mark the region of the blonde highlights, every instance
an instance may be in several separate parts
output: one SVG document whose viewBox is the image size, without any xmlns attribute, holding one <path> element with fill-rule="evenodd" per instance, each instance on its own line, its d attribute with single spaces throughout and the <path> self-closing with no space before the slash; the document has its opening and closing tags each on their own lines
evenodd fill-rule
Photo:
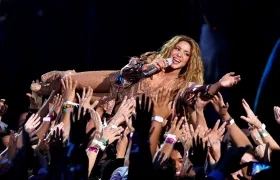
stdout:
<svg viewBox="0 0 280 180">
<path fill-rule="evenodd" d="M 167 58 L 169 57 L 171 52 L 179 42 L 184 41 L 190 44 L 191 48 L 190 58 L 185 67 L 182 68 L 179 77 L 179 87 L 176 89 L 185 90 L 189 87 L 189 83 L 193 82 L 197 84 L 202 84 L 204 83 L 203 72 L 203 63 L 202 61 L 200 49 L 197 43 L 191 38 L 187 36 L 181 35 L 174 37 L 165 43 L 162 47 L 160 51 L 158 56 L 154 59 L 161 58 Z"/>
<path fill-rule="evenodd" d="M 174 101 L 173 103 L 174 107 L 174 111 L 176 109 L 175 107 L 179 100 L 181 95 L 183 95 L 189 87 L 191 82 L 192 83 L 198 84 L 202 85 L 204 82 L 203 74 L 204 72 L 200 49 L 198 43 L 197 45 L 196 41 L 191 38 L 187 36 L 181 35 L 174 37 L 165 43 L 162 47 L 160 51 L 158 56 L 154 59 L 160 58 L 164 58 L 165 59 L 170 57 L 171 52 L 175 47 L 178 43 L 184 41 L 190 44 L 191 48 L 190 57 L 186 65 L 181 70 L 178 79 L 178 83 L 177 87 L 174 87 L 173 92 Z M 187 119 L 189 119 L 189 115 L 186 111 L 184 107 L 181 107 L 183 112 Z M 172 114 L 174 115 L 177 113 L 175 112 Z"/>
</svg>

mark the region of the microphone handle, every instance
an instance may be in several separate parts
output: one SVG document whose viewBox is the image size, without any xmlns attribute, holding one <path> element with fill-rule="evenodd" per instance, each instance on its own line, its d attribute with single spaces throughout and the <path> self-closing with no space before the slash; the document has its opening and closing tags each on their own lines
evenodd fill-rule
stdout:
<svg viewBox="0 0 280 180">
<path fill-rule="evenodd" d="M 151 66 L 151 67 L 147 69 L 144 71 L 143 72 L 144 77 L 145 76 L 149 76 L 157 72 L 158 70 L 156 66 Z"/>
<path fill-rule="evenodd" d="M 144 78 L 142 77 L 147 77 L 152 75 L 156 73 L 158 71 L 159 71 L 155 65 L 154 65 L 149 68 L 143 71 L 138 77 L 140 79 Z M 167 67 L 171 65 L 172 61 L 172 58 L 170 58 L 166 59 L 166 61 Z"/>
</svg>

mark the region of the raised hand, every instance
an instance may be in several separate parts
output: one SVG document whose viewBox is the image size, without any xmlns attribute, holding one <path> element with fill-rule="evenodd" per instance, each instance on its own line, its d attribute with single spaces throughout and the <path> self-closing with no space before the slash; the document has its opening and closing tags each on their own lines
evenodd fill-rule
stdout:
<svg viewBox="0 0 280 180">
<path fill-rule="evenodd" d="M 182 131 L 181 126 L 184 120 L 185 120 L 184 116 L 183 118 L 182 116 L 178 122 L 178 117 L 175 117 L 171 123 L 171 126 L 168 132 L 168 134 L 172 134 L 176 136 L 177 138 L 181 138 L 182 134 Z"/>
<path fill-rule="evenodd" d="M 169 104 L 171 101 L 171 91 L 170 89 L 166 89 L 161 88 L 158 92 L 157 97 L 152 97 L 152 101 L 154 105 L 153 110 L 153 115 L 155 116 L 159 116 L 165 119 L 166 118 L 170 115 L 171 111 L 171 107 L 170 109 Z"/>
<path fill-rule="evenodd" d="M 63 156 L 64 152 L 63 139 L 63 130 L 58 128 L 56 128 L 53 132 L 50 139 L 49 144 L 49 150 L 51 158 L 51 162 L 50 166 L 53 168 L 55 168 L 57 164 L 57 163 L 61 158 L 65 158 Z"/>
<path fill-rule="evenodd" d="M 117 112 L 113 117 L 109 125 L 113 125 L 117 126 L 123 122 L 125 121 L 125 117 L 127 118 L 131 118 L 132 115 L 134 110 L 135 110 L 135 102 L 134 98 L 132 98 L 128 99 L 127 96 L 125 96 Z"/>
<path fill-rule="evenodd" d="M 62 96 L 65 101 L 69 101 L 73 102 L 75 98 L 75 90 L 77 85 L 77 81 L 73 81 L 71 77 L 69 76 L 67 76 L 62 79 L 61 78 L 62 92 Z"/>
<path fill-rule="evenodd" d="M 93 109 L 98 105 L 99 101 L 95 101 L 92 105 L 91 102 L 91 98 L 93 94 L 93 89 L 90 87 L 89 86 L 86 90 L 85 86 L 83 89 L 82 96 L 80 96 L 77 92 L 76 94 L 80 105 L 86 110 L 89 108 Z"/>
<path fill-rule="evenodd" d="M 136 99 L 136 116 L 134 121 L 133 122 L 133 127 L 134 127 L 136 132 L 144 139 L 148 139 L 149 137 L 149 133 L 151 125 L 151 119 L 153 111 L 153 103 L 150 103 L 150 98 L 145 96 L 143 93 L 141 100 L 141 104 L 138 96 Z"/>
<path fill-rule="evenodd" d="M 193 136 L 192 143 L 192 148 L 190 150 L 189 158 L 195 167 L 200 167 L 205 165 L 203 164 L 205 164 L 208 152 L 208 149 L 206 145 L 203 141 L 203 139 L 198 136 L 194 137 Z"/>
<path fill-rule="evenodd" d="M 190 127 L 188 123 L 186 122 L 185 122 L 182 127 L 182 135 L 180 139 L 180 140 L 182 143 L 185 151 L 188 151 L 190 148 L 192 144 L 192 136 L 190 131 Z"/>
<path fill-rule="evenodd" d="M 211 100 L 210 102 L 211 102 L 216 112 L 221 116 L 225 116 L 228 112 L 229 105 L 228 103 L 224 103 L 224 101 L 221 93 L 219 91 L 216 96 L 215 94 L 214 96 Z"/>
<path fill-rule="evenodd" d="M 50 151 L 55 152 L 53 153 L 63 150 L 63 130 L 58 128 L 58 126 L 52 133 L 49 143 L 49 145 Z"/>
<path fill-rule="evenodd" d="M 103 131 L 102 139 L 104 139 L 108 144 L 108 145 L 112 143 L 116 140 L 120 139 L 121 135 L 121 133 L 122 133 L 124 129 L 121 127 L 115 127 L 107 126 Z"/>
<path fill-rule="evenodd" d="M 251 109 L 249 105 L 244 98 L 243 100 L 242 98 L 242 105 L 245 111 L 246 111 L 247 116 L 248 117 L 244 116 L 239 117 L 244 120 L 250 124 L 256 126 L 259 130 L 261 127 L 262 123 L 260 121 Z"/>
<path fill-rule="evenodd" d="M 234 72 L 229 72 L 231 73 L 228 73 L 222 77 L 219 81 L 222 87 L 231 87 L 239 82 L 241 79 L 240 75 L 236 75 L 236 77 Z"/>
<path fill-rule="evenodd" d="M 43 101 L 42 103 L 42 95 L 40 95 L 37 93 L 32 91 L 31 93 L 26 93 L 26 95 L 29 99 L 29 104 L 30 102 L 29 108 L 32 109 L 40 109 L 42 105 Z"/>
<path fill-rule="evenodd" d="M 195 104 L 195 108 L 199 110 L 203 110 L 205 107 L 210 101 L 211 100 L 204 100 L 202 97 L 200 91 L 197 96 L 196 103 Z"/>
<path fill-rule="evenodd" d="M 32 114 L 30 118 L 27 121 L 24 126 L 25 131 L 28 133 L 30 138 L 34 135 L 36 131 L 35 132 L 36 128 L 40 125 L 40 116 L 37 114 Z"/>
<path fill-rule="evenodd" d="M 93 109 L 91 109 L 89 110 L 91 118 L 91 119 L 94 123 L 94 125 L 96 129 L 95 128 L 94 138 L 98 140 L 100 139 L 102 134 L 103 134 L 103 128 L 101 118 L 99 114 Z"/>
<path fill-rule="evenodd" d="M 56 94 L 58 95 L 55 95 L 52 101 L 53 102 L 49 104 L 49 114 L 52 114 L 56 117 L 60 112 L 62 107 L 63 101 L 62 96 L 60 94 Z"/>
<path fill-rule="evenodd" d="M 89 120 L 90 120 L 90 116 L 86 115 L 84 115 L 84 108 L 82 107 L 76 107 L 75 105 L 73 112 L 71 112 L 70 121 L 70 127 L 69 142 L 79 146 L 82 144 L 86 137 L 87 136 L 86 131 L 86 126 Z"/>
<path fill-rule="evenodd" d="M 209 150 L 210 150 L 211 155 L 215 161 L 216 162 L 218 162 L 221 156 L 221 143 L 223 136 L 223 135 L 225 131 L 226 122 L 224 122 L 219 128 L 220 122 L 220 120 L 218 120 L 213 128 L 210 132 L 208 136 L 208 141 L 210 146 Z"/>
<path fill-rule="evenodd" d="M 275 119 L 279 125 L 280 123 L 280 107 L 276 106 L 274 106 L 273 111 L 274 109 L 274 115 Z"/>
</svg>

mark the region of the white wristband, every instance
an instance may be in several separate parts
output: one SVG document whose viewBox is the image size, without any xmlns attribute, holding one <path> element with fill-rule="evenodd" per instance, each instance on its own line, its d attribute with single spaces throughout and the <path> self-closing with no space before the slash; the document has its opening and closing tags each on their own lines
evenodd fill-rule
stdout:
<svg viewBox="0 0 280 180">
<path fill-rule="evenodd" d="M 172 134 L 167 134 L 167 137 L 165 138 L 171 138 L 177 141 L 177 139 L 176 135 Z"/>
<path fill-rule="evenodd" d="M 227 120 L 226 123 L 227 126 L 231 125 L 236 122 L 233 120 L 235 119 L 230 118 L 232 119 Z"/>
<path fill-rule="evenodd" d="M 47 116 L 43 118 L 43 121 L 51 121 L 51 118 Z"/>
<path fill-rule="evenodd" d="M 97 145 L 103 152 L 105 150 L 106 146 L 104 146 L 102 142 L 95 139 L 92 141 L 92 144 L 95 148 L 96 146 Z"/>
<path fill-rule="evenodd" d="M 162 123 L 164 119 L 162 117 L 158 116 L 153 116 L 152 119 L 152 121 L 156 121 Z"/>
<path fill-rule="evenodd" d="M 62 104 L 64 105 L 68 105 L 79 106 L 79 104 L 69 101 L 67 101 Z"/>
<path fill-rule="evenodd" d="M 266 125 L 263 123 L 262 122 L 261 128 L 258 129 L 258 131 L 265 131 L 266 129 Z"/>
</svg>

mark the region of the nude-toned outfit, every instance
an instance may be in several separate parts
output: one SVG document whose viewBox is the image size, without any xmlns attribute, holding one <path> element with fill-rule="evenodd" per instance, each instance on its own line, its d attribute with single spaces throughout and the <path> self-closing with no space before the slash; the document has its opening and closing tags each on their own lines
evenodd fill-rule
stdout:
<svg viewBox="0 0 280 180">
<path fill-rule="evenodd" d="M 118 107 L 126 95 L 128 98 L 132 97 L 136 97 L 143 94 L 150 97 L 155 96 L 160 88 L 169 88 L 174 89 L 171 87 L 175 88 L 176 80 L 172 80 L 166 83 L 161 83 L 153 88 L 150 82 L 153 81 L 149 78 L 145 78 L 136 83 L 131 85 L 131 86 L 126 88 L 118 86 L 115 82 L 120 72 L 116 72 L 111 74 L 109 78 L 111 83 L 110 86 L 110 92 L 107 97 L 104 98 L 102 103 L 105 111 L 106 113 L 110 114 L 112 113 L 115 106 Z"/>
<path fill-rule="evenodd" d="M 177 89 L 180 83 L 178 79 L 170 80 L 169 81 L 165 78 L 164 74 L 159 73 L 151 77 L 147 77 L 133 82 L 123 80 L 124 84 L 118 84 L 117 82 L 119 75 L 124 76 L 124 71 L 130 73 L 137 72 L 139 62 L 137 58 L 132 58 L 128 64 L 123 68 L 119 71 L 97 71 L 81 72 L 77 73 L 74 71 L 63 71 L 65 72 L 53 71 L 42 75 L 42 82 L 53 82 L 59 75 L 60 79 L 66 75 L 70 75 L 73 80 L 77 81 L 77 89 L 81 89 L 84 87 L 90 86 L 93 90 L 95 96 L 103 97 L 100 101 L 100 105 L 104 108 L 105 112 L 110 115 L 114 115 L 114 110 L 118 108 L 125 96 L 132 97 L 136 97 L 143 94 L 147 96 L 155 96 L 160 88 L 169 88 L 173 91 Z M 185 115 L 184 107 L 193 103 L 199 90 L 203 94 L 208 94 L 209 85 L 203 86 L 198 89 L 199 85 L 194 84 L 196 83 L 189 83 L 187 88 L 178 95 L 173 99 L 173 105 L 174 113 L 178 116 Z M 155 83 L 154 77 L 162 81 L 159 83 Z M 102 96 L 107 93 L 108 93 L 105 97 Z M 137 69 L 133 69 L 134 66 Z"/>
</svg>

